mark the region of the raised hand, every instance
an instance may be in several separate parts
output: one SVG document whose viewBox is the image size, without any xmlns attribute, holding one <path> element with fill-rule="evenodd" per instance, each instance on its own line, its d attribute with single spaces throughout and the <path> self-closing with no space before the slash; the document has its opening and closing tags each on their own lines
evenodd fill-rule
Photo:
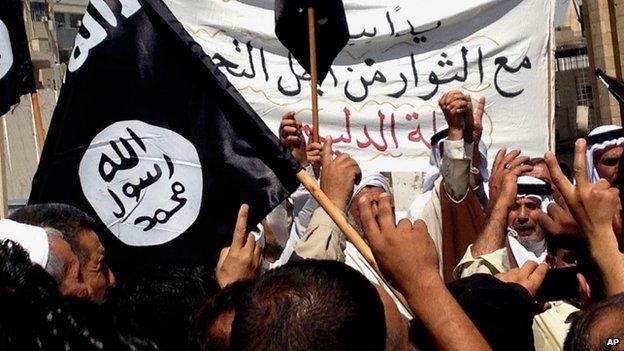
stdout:
<svg viewBox="0 0 624 351">
<path fill-rule="evenodd" d="M 588 239 L 590 251 L 594 260 L 600 268 L 608 295 L 624 292 L 624 256 L 619 252 L 618 245 L 612 226 L 613 220 L 617 211 L 621 209 L 618 188 L 612 188 L 607 180 L 602 179 L 593 184 L 589 182 L 586 164 L 586 143 L 585 139 L 578 139 L 575 145 L 574 170 L 575 185 L 568 180 L 561 170 L 555 156 L 552 152 L 547 152 L 545 158 L 554 183 L 562 195 L 570 211 Z"/>
<path fill-rule="evenodd" d="M 373 204 L 365 195 L 358 202 L 362 226 L 380 269 L 393 285 L 403 293 L 421 285 L 422 280 L 429 281 L 432 277 L 440 279 L 436 247 L 428 233 L 426 225 L 423 221 L 419 220 L 414 223 L 407 219 L 402 219 L 396 226 L 391 194 L 381 193 L 376 212 Z"/>
<path fill-rule="evenodd" d="M 603 235 L 607 232 L 612 232 L 612 224 L 616 211 L 620 209 L 619 192 L 617 188 L 612 188 L 607 180 L 602 179 L 594 184 L 589 182 L 586 165 L 586 143 L 584 139 L 578 139 L 575 146 L 574 169 L 575 186 L 563 175 L 555 156 L 552 152 L 547 152 L 545 156 L 546 162 L 551 173 L 554 184 L 561 193 L 570 211 L 585 233 L 590 238 Z"/>
<path fill-rule="evenodd" d="M 521 150 L 513 150 L 507 153 L 505 147 L 498 151 L 494 161 L 491 173 L 489 185 L 490 211 L 498 204 L 502 206 L 511 207 L 515 201 L 517 189 L 517 179 L 522 173 L 529 172 L 533 169 L 533 166 L 523 164 L 529 160 L 529 156 L 520 156 Z M 500 199 L 503 201 L 499 203 Z"/>
<path fill-rule="evenodd" d="M 568 208 L 563 198 L 557 190 L 554 195 L 555 203 L 548 204 L 547 213 L 541 212 L 532 212 L 531 214 L 537 216 L 533 219 L 540 223 L 538 224 L 549 233 L 556 236 L 560 236 L 583 237 L 584 235 L 581 230 L 581 229 Z"/>
<path fill-rule="evenodd" d="M 284 146 L 290 150 L 295 158 L 299 161 L 299 163 L 305 166 L 308 162 L 307 157 L 306 142 L 302 132 L 302 123 L 295 118 L 295 112 L 287 112 L 282 118 L 279 129 L 279 134 L 280 140 Z"/>
<path fill-rule="evenodd" d="M 470 97 L 457 90 L 446 92 L 439 101 L 439 105 L 443 112 L 449 129 L 449 133 L 448 140 L 459 140 L 463 138 L 467 138 L 472 139 L 472 135 L 465 135 L 464 132 L 467 126 L 465 114 L 469 111 L 472 111 Z"/>
<path fill-rule="evenodd" d="M 332 141 L 331 137 L 327 137 L 323 145 L 321 153 L 321 162 L 322 166 L 320 182 L 321 189 L 334 204 L 340 209 L 344 211 L 348 202 L 352 196 L 354 188 L 354 184 L 358 184 L 361 178 L 361 171 L 359 166 L 356 161 L 351 158 L 348 154 L 342 153 L 334 159 L 332 149 Z"/>
<path fill-rule="evenodd" d="M 446 288 L 439 273 L 437 251 L 424 222 L 419 220 L 413 224 L 407 219 L 403 219 L 396 225 L 394 214 L 392 197 L 384 192 L 379 198 L 377 213 L 374 209 L 375 204 L 363 195 L 358 202 L 362 225 L 378 265 L 382 273 L 394 287 L 398 289 L 406 299 L 416 319 L 432 337 L 435 349 L 442 350 L 491 350 L 485 340 Z"/>
<path fill-rule="evenodd" d="M 260 273 L 263 249 L 260 245 L 256 243 L 254 236 L 249 234 L 246 229 L 249 209 L 248 204 L 243 204 L 239 210 L 238 216 L 233 235 L 231 246 L 222 249 L 216 269 L 216 278 L 221 288 L 237 281 L 256 278 Z"/>
<path fill-rule="evenodd" d="M 477 145 L 481 139 L 483 130 L 483 126 L 482 121 L 485 108 L 486 99 L 482 95 L 478 102 L 477 109 L 473 111 L 471 110 L 467 112 L 467 122 L 466 124 L 468 129 L 467 132 L 471 132 L 472 140 L 469 139 L 465 140 L 469 142 L 472 141 L 475 143 L 475 150 L 479 150 Z M 470 96 L 467 97 L 470 98 Z"/>
<path fill-rule="evenodd" d="M 500 273 L 495 276 L 503 282 L 520 284 L 522 286 L 534 297 L 535 297 L 544 280 L 544 279 L 549 268 L 546 263 L 539 264 L 533 261 L 526 261 L 522 267 L 512 269 L 506 272 Z"/>
<path fill-rule="evenodd" d="M 321 143 L 310 142 L 307 146 L 306 150 L 307 156 L 307 160 L 310 164 L 315 165 L 321 166 L 322 156 L 321 158 L 322 151 L 322 147 Z"/>
</svg>

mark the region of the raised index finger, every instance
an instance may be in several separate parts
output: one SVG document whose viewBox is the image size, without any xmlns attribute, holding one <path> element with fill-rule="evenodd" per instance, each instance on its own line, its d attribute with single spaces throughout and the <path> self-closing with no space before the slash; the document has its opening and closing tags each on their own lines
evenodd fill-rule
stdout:
<svg viewBox="0 0 624 351">
<path fill-rule="evenodd" d="M 493 161 L 492 172 L 493 172 L 497 170 L 501 167 L 502 167 L 502 162 L 506 153 L 506 148 L 502 147 L 504 148 L 499 149 L 496 155 L 494 162 Z"/>
<path fill-rule="evenodd" d="M 574 186 L 566 177 L 563 173 L 554 154 L 549 150 L 545 155 L 545 160 L 551 175 L 554 184 L 560 192 L 566 201 L 571 200 L 574 192 Z"/>
<path fill-rule="evenodd" d="M 239 211 L 234 231 L 233 236 L 232 243 L 231 247 L 237 249 L 242 248 L 245 244 L 247 235 L 247 231 L 246 231 L 248 215 L 249 206 L 246 204 L 242 204 Z"/>
<path fill-rule="evenodd" d="M 387 193 L 382 193 L 379 197 L 378 206 L 379 210 L 378 219 L 380 226 L 382 230 L 390 230 L 396 227 L 396 222 L 394 214 L 394 210 L 392 202 L 393 201 L 391 195 Z"/>
<path fill-rule="evenodd" d="M 371 201 L 365 195 L 359 198 L 358 204 L 362 226 L 366 237 L 373 247 L 379 242 L 381 234 L 380 233 L 380 228 L 378 223 L 373 212 Z"/>
<path fill-rule="evenodd" d="M 586 140 L 581 138 L 577 140 L 575 144 L 574 167 L 574 177 L 579 187 L 582 188 L 586 187 L 589 183 L 587 170 L 586 157 Z"/>
<path fill-rule="evenodd" d="M 484 111 L 485 105 L 485 101 L 486 101 L 484 96 L 483 96 L 479 99 L 477 108 L 474 112 L 474 125 L 478 125 L 482 124 L 482 118 Z"/>
<path fill-rule="evenodd" d="M 533 281 L 537 286 L 538 288 L 542 284 L 549 269 L 549 267 L 546 263 L 542 263 L 537 266 L 537 268 L 529 275 L 529 280 Z"/>
<path fill-rule="evenodd" d="M 321 156 L 321 163 L 322 167 L 326 167 L 328 165 L 333 161 L 332 150 L 332 144 L 333 142 L 331 136 L 328 136 L 325 140 L 325 141 L 322 147 Z"/>
</svg>

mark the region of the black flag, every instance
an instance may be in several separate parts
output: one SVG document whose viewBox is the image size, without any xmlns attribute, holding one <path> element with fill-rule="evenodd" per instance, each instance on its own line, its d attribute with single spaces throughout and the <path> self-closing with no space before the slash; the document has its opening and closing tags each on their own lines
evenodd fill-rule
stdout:
<svg viewBox="0 0 624 351">
<path fill-rule="evenodd" d="M 123 273 L 136 264 L 192 261 L 213 263 L 220 249 L 229 245 L 239 206 L 244 202 L 250 205 L 250 226 L 258 222 L 298 187 L 296 172 L 301 168 L 298 163 L 186 32 L 161 0 L 135 1 L 104 0 L 111 12 L 105 16 L 100 13 L 103 7 L 89 4 L 68 65 L 68 73 L 55 110 L 39 167 L 34 177 L 30 203 L 59 202 L 75 205 L 92 215 L 101 225 L 99 233 L 114 269 Z"/>
<path fill-rule="evenodd" d="M 613 77 L 607 75 L 604 71 L 600 69 L 596 69 L 595 73 L 599 78 L 605 85 L 611 93 L 622 106 L 624 106 L 624 82 Z"/>
<path fill-rule="evenodd" d="M 0 3 L 0 116 L 8 112 L 11 106 L 18 103 L 21 95 L 36 91 L 35 81 L 33 75 L 33 69 L 28 46 L 28 42 L 25 30 L 21 0 L 2 0 Z"/>
<path fill-rule="evenodd" d="M 312 6 L 315 11 L 316 27 L 317 72 L 320 85 L 328 73 L 334 60 L 347 43 L 349 39 L 349 31 L 344 8 L 342 0 L 275 0 L 275 31 L 278 38 L 297 60 L 306 71 L 310 73 L 309 42 L 307 8 Z"/>
</svg>

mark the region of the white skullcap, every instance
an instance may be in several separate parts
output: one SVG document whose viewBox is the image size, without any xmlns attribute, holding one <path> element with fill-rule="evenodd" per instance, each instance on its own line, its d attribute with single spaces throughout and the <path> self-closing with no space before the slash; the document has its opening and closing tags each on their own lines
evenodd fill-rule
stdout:
<svg viewBox="0 0 624 351">
<path fill-rule="evenodd" d="M 29 255 L 31 261 L 45 268 L 47 264 L 49 253 L 49 243 L 47 234 L 43 228 L 20 223 L 6 219 L 2 219 L 0 222 L 0 240 L 10 240 L 22 246 Z"/>
<path fill-rule="evenodd" d="M 613 146 L 624 145 L 624 137 L 620 136 L 610 140 L 606 140 L 597 143 L 589 144 L 586 153 L 586 160 L 588 175 L 589 178 L 592 183 L 596 183 L 600 178 L 597 170 L 594 164 L 594 155 L 596 151 L 603 150 L 609 147 Z M 618 130 L 622 130 L 622 127 L 615 125 L 604 125 L 593 129 L 588 135 L 588 137 L 596 136 L 602 134 Z M 591 141 L 588 139 L 588 143 Z"/>
<path fill-rule="evenodd" d="M 385 192 L 390 193 L 391 191 L 390 184 L 387 178 L 378 172 L 374 172 L 362 171 L 362 177 L 360 183 L 355 186 L 353 193 L 353 198 L 364 188 L 368 186 L 377 187 L 383 188 Z"/>
</svg>

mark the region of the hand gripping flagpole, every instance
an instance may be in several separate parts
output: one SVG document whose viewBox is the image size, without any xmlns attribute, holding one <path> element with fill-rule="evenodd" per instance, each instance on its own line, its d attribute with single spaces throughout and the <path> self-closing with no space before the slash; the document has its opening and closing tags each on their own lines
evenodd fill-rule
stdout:
<svg viewBox="0 0 624 351">
<path fill-rule="evenodd" d="M 359 234 L 348 222 L 341 212 L 331 201 L 320 188 L 314 179 L 312 179 L 305 169 L 297 172 L 297 177 L 300 181 L 334 222 L 345 236 L 354 246 L 378 275 L 381 280 L 386 284 L 397 299 L 411 315 L 411 311 L 407 302 L 404 297 L 387 282 L 381 273 L 369 246 Z"/>
<path fill-rule="evenodd" d="M 319 142 L 318 87 L 319 76 L 323 80 L 331 68 L 331 64 L 349 40 L 349 32 L 342 0 L 323 1 L 299 0 L 275 0 L 276 24 L 276 34 L 278 38 L 310 75 L 311 81 L 312 123 L 313 129 L 312 142 Z M 364 240 L 347 221 L 340 210 L 331 202 L 305 170 L 297 172 L 297 177 L 325 211 L 373 269 L 389 288 L 406 310 L 409 311 L 408 305 L 403 297 L 385 281 L 376 263 L 370 248 Z M 308 46 L 302 45 L 300 38 L 308 35 Z M 317 27 L 316 16 L 323 18 L 324 22 Z M 316 166 L 314 170 L 315 176 L 320 176 L 320 167 Z M 317 33 L 324 46 L 317 47 Z M 307 28 L 304 22 L 307 10 Z M 309 57 L 309 67 L 305 64 Z"/>
</svg>

